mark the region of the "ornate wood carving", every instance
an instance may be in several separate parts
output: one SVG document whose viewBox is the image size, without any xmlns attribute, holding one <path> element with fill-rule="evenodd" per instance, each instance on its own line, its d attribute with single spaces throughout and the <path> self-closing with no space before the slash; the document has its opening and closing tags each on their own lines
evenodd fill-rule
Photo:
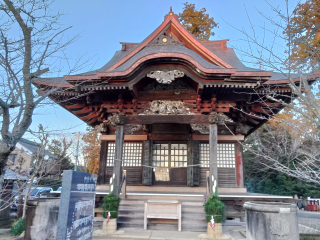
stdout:
<svg viewBox="0 0 320 240">
<path fill-rule="evenodd" d="M 152 139 L 157 141 L 164 140 L 168 141 L 172 140 L 183 141 L 187 141 L 191 139 L 192 138 L 191 134 L 149 134 L 150 139 Z"/>
<path fill-rule="evenodd" d="M 142 127 L 142 125 L 138 124 L 129 124 L 125 125 L 125 129 L 124 132 L 126 135 L 133 134 L 134 131 L 137 131 L 141 129 Z"/>
<path fill-rule="evenodd" d="M 218 113 L 214 112 L 209 115 L 209 120 L 210 124 L 224 125 L 224 123 L 228 121 L 229 122 L 233 122 L 232 120 L 228 118 L 225 114 L 221 113 Z"/>
<path fill-rule="evenodd" d="M 103 133 L 104 133 L 108 132 L 108 128 L 106 124 L 105 123 L 101 123 L 101 124 L 95 126 L 95 129 L 99 130 L 98 131 L 98 132 Z"/>
<path fill-rule="evenodd" d="M 209 134 L 209 126 L 211 125 L 207 124 L 192 124 L 190 125 L 191 127 L 194 131 L 198 131 L 202 134 Z"/>
<path fill-rule="evenodd" d="M 156 81 L 162 84 L 170 84 L 177 78 L 183 77 L 185 75 L 184 72 L 177 70 L 167 71 L 163 71 L 157 70 L 159 71 L 151 71 L 148 75 L 147 73 L 147 77 L 151 78 L 156 79 Z"/>
<path fill-rule="evenodd" d="M 178 95 L 179 94 L 182 92 L 195 92 L 195 90 L 183 81 L 179 79 L 177 80 L 176 80 L 170 84 L 162 84 L 156 81 L 154 81 L 150 83 L 141 91 L 138 93 L 147 94 L 154 94 L 166 92 L 172 92 Z"/>
<path fill-rule="evenodd" d="M 118 125 L 124 125 L 124 115 L 120 114 L 116 114 L 118 115 L 109 116 L 107 120 L 106 121 L 107 125 L 114 127 L 116 127 Z"/>
<path fill-rule="evenodd" d="M 209 123 L 209 116 L 207 115 L 132 115 L 130 116 L 126 116 L 124 117 L 125 121 L 125 124 L 145 124 L 164 123 L 175 123 L 184 124 L 205 123 Z"/>
<path fill-rule="evenodd" d="M 236 133 L 239 133 L 245 135 L 249 132 L 252 127 L 251 127 L 247 125 L 245 125 L 240 123 L 240 125 L 239 123 L 236 127 Z"/>
<path fill-rule="evenodd" d="M 159 100 L 155 100 L 150 103 L 150 108 L 146 109 L 144 112 L 139 114 L 140 115 L 192 115 L 195 113 L 190 112 L 190 109 L 185 107 L 183 102 L 181 101 L 171 101 Z"/>
</svg>

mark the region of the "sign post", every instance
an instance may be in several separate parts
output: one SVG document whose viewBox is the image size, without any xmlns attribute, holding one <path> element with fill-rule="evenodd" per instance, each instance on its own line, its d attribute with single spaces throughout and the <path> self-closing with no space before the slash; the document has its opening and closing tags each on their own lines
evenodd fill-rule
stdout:
<svg viewBox="0 0 320 240">
<path fill-rule="evenodd" d="M 88 173 L 69 170 L 65 170 L 63 173 L 62 189 L 61 194 L 59 211 L 57 229 L 56 240 L 73 240 L 75 239 L 88 240 L 92 239 L 95 202 L 95 195 L 97 179 L 97 175 Z"/>
</svg>

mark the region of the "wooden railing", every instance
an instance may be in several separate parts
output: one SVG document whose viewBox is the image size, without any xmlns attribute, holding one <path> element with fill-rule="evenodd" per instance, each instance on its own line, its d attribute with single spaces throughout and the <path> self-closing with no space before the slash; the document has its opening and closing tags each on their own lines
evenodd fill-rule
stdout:
<svg viewBox="0 0 320 240">
<path fill-rule="evenodd" d="M 123 170 L 123 173 L 121 183 L 119 187 L 119 193 L 123 193 L 121 195 L 121 198 L 125 199 L 126 197 L 126 170 Z"/>
</svg>

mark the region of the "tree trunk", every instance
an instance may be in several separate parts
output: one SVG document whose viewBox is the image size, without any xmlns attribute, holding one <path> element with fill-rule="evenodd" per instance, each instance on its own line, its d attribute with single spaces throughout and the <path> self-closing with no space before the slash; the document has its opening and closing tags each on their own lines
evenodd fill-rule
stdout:
<svg viewBox="0 0 320 240">
<path fill-rule="evenodd" d="M 24 201 L 23 204 L 23 209 L 22 218 L 25 218 L 26 212 L 26 207 L 28 198 L 30 191 L 31 188 L 35 177 L 35 175 L 33 175 L 30 180 L 30 183 L 28 187 L 27 188 Z"/>
<path fill-rule="evenodd" d="M 5 172 L 3 171 L 6 165 L 8 157 L 10 154 L 14 149 L 10 151 L 9 149 L 2 149 L 0 146 L 0 175 L 1 175 Z"/>
</svg>

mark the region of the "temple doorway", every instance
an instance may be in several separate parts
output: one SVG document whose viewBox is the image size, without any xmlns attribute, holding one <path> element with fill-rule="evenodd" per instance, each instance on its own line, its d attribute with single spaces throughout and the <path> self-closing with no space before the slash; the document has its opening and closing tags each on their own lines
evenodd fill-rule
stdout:
<svg viewBox="0 0 320 240">
<path fill-rule="evenodd" d="M 188 159 L 187 142 L 162 142 L 160 143 L 154 143 L 152 149 L 152 162 L 153 172 L 152 176 L 153 180 L 153 185 L 187 185 L 187 157 Z"/>
</svg>

